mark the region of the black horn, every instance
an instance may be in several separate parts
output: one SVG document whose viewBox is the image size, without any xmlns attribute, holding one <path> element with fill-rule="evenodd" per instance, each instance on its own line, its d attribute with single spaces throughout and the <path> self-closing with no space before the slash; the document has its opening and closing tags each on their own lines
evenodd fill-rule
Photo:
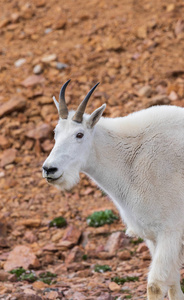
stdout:
<svg viewBox="0 0 184 300">
<path fill-rule="evenodd" d="M 98 82 L 88 93 L 83 101 L 82 101 L 77 110 L 75 113 L 75 114 L 72 119 L 74 121 L 80 123 L 82 123 L 83 117 L 83 115 L 85 111 L 85 109 L 87 105 L 89 99 L 93 92 L 99 84 L 101 82 Z"/>
<path fill-rule="evenodd" d="M 67 119 L 68 115 L 68 110 L 65 100 L 65 90 L 70 81 L 69 79 L 62 87 L 60 91 L 59 98 L 59 114 L 62 119 Z"/>
</svg>

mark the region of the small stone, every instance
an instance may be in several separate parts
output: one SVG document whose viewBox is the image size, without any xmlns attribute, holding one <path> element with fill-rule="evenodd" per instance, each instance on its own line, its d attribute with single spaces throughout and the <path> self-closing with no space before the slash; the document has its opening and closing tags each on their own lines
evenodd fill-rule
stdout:
<svg viewBox="0 0 184 300">
<path fill-rule="evenodd" d="M 137 247 L 137 252 L 140 253 L 147 251 L 148 249 L 147 245 L 143 242 L 144 243 L 139 244 L 138 249 Z"/>
<path fill-rule="evenodd" d="M 119 291 L 121 288 L 121 286 L 114 282 L 110 282 L 109 285 L 109 289 L 112 291 Z"/>
<path fill-rule="evenodd" d="M 168 12 L 172 12 L 176 7 L 174 3 L 170 3 L 172 4 L 168 4 L 166 10 Z"/>
<path fill-rule="evenodd" d="M 36 228 L 40 226 L 41 222 L 41 219 L 23 219 L 25 220 L 20 220 L 22 221 L 18 222 L 18 225 L 23 225 L 27 227 L 32 227 Z"/>
<path fill-rule="evenodd" d="M 57 58 L 56 54 L 50 54 L 52 55 L 45 56 L 40 60 L 44 63 L 48 63 L 52 61 L 55 61 Z"/>
<path fill-rule="evenodd" d="M 150 107 L 156 105 L 166 105 L 170 103 L 170 99 L 165 95 L 159 95 L 155 96 L 149 100 L 148 104 L 147 102 L 147 107 Z"/>
<path fill-rule="evenodd" d="M 66 230 L 62 239 L 62 242 L 68 242 L 72 245 L 70 246 L 77 244 L 79 239 L 81 235 L 81 230 L 79 230 L 76 226 L 72 225 L 70 225 Z"/>
<path fill-rule="evenodd" d="M 48 34 L 52 32 L 52 28 L 48 28 L 47 29 L 46 28 L 44 32 L 46 33 L 44 34 Z"/>
<path fill-rule="evenodd" d="M 47 299 L 53 300 L 58 299 L 58 292 L 56 291 L 50 291 L 50 292 L 46 294 Z"/>
<path fill-rule="evenodd" d="M 18 267 L 22 267 L 25 269 L 32 268 L 36 268 L 39 266 L 39 262 L 35 255 L 30 248 L 26 246 L 20 245 L 21 246 L 16 246 L 10 253 L 7 260 L 4 265 L 4 270 L 6 271 L 10 271 Z"/>
<path fill-rule="evenodd" d="M 147 36 L 147 26 L 143 25 L 143 26 L 138 27 L 137 32 L 137 37 L 141 39 L 145 39 Z"/>
<path fill-rule="evenodd" d="M 176 101 L 178 98 L 178 96 L 175 91 L 171 91 L 168 97 L 171 101 Z"/>
<path fill-rule="evenodd" d="M 50 152 L 52 149 L 54 145 L 54 143 L 53 142 L 49 140 L 45 140 L 41 145 L 41 149 L 42 148 L 44 152 Z"/>
<path fill-rule="evenodd" d="M 8 149 L 4 151 L 2 156 L 1 158 L 0 167 L 5 167 L 5 166 L 14 162 L 16 158 L 17 152 L 17 150 L 15 149 Z"/>
<path fill-rule="evenodd" d="M 22 97 L 14 96 L 16 97 L 13 97 L 8 101 L 4 103 L 0 106 L 0 117 L 2 117 L 6 115 L 8 115 L 15 111 L 21 111 L 25 109 L 26 107 L 26 100 Z"/>
<path fill-rule="evenodd" d="M 17 67 L 19 67 L 23 65 L 26 61 L 26 59 L 25 58 L 21 58 L 19 59 L 16 61 L 15 61 L 14 65 Z"/>
<path fill-rule="evenodd" d="M 69 264 L 73 262 L 77 262 L 81 261 L 84 254 L 84 252 L 79 246 L 75 246 L 71 251 L 65 260 L 65 263 L 68 264 Z"/>
<path fill-rule="evenodd" d="M 40 64 L 39 64 L 35 65 L 35 67 L 33 69 L 33 73 L 39 75 L 37 74 L 41 74 L 43 71 L 42 65 Z"/>
<path fill-rule="evenodd" d="M 119 259 L 124 260 L 129 260 L 131 257 L 130 252 L 127 250 L 122 250 L 124 251 L 120 251 L 118 254 Z"/>
<path fill-rule="evenodd" d="M 26 231 L 25 236 L 24 235 L 25 240 L 29 243 L 33 243 L 36 242 L 37 238 L 32 232 L 33 231 Z"/>
<path fill-rule="evenodd" d="M 4 27 L 10 23 L 10 19 L 8 18 L 4 18 L 4 19 L 0 21 L 0 28 L 3 28 Z"/>
<path fill-rule="evenodd" d="M 138 91 L 138 95 L 142 97 L 142 96 L 146 97 L 150 97 L 152 92 L 151 86 L 147 85 L 145 86 L 144 86 Z"/>
<path fill-rule="evenodd" d="M 56 63 L 56 68 L 59 70 L 66 69 L 68 66 L 69 65 L 59 62 Z"/>
<path fill-rule="evenodd" d="M 25 133 L 26 137 L 34 139 L 45 139 L 51 137 L 53 134 L 53 128 L 48 124 L 42 124 L 36 128 L 29 131 L 26 134 Z"/>
<path fill-rule="evenodd" d="M 110 37 L 106 38 L 103 45 L 105 49 L 109 50 L 113 50 L 118 51 L 116 50 L 121 50 L 123 49 L 122 44 L 118 38 L 109 36 Z"/>
<path fill-rule="evenodd" d="M 125 239 L 125 235 L 124 233 L 119 231 L 120 232 L 115 232 L 111 234 L 106 244 L 104 249 L 111 254 L 115 254 L 122 244 L 124 239 Z"/>
<path fill-rule="evenodd" d="M 65 29 L 67 23 L 67 19 L 63 16 L 60 16 L 53 25 L 53 29 L 59 30 L 60 29 Z"/>
<path fill-rule="evenodd" d="M 32 284 L 34 289 L 38 290 L 41 289 L 46 288 L 48 285 L 45 283 L 41 281 L 34 281 L 36 282 L 32 282 L 34 283 Z"/>
<path fill-rule="evenodd" d="M 5 270 L 0 270 L 0 282 L 7 281 L 9 277 L 10 274 L 4 271 Z"/>
<path fill-rule="evenodd" d="M 8 148 L 8 146 L 10 146 L 9 140 L 4 136 L 2 135 L 0 135 L 0 147 L 4 149 Z"/>
<path fill-rule="evenodd" d="M 32 75 L 28 77 L 23 81 L 22 82 L 21 84 L 25 87 L 28 88 L 26 87 L 30 87 L 35 86 L 35 85 L 44 83 L 45 79 L 42 75 Z"/>
</svg>

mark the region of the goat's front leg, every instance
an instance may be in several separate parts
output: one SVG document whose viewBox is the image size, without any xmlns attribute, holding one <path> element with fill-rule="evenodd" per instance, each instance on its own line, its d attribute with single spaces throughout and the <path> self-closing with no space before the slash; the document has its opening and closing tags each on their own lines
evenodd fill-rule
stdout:
<svg viewBox="0 0 184 300">
<path fill-rule="evenodd" d="M 172 300 L 184 300 L 184 295 L 181 289 L 180 282 L 180 272 L 178 271 L 173 270 L 171 271 L 170 280 L 168 281 L 173 282 L 170 286 L 169 289 L 168 296 L 169 294 L 169 299 Z"/>
<path fill-rule="evenodd" d="M 147 290 L 148 296 L 148 300 L 163 300 L 169 288 L 170 284 L 169 280 L 171 272 L 174 270 L 179 272 L 179 263 L 179 259 L 181 248 L 181 241 L 180 236 L 175 233 L 170 232 L 167 236 L 167 234 L 160 235 L 158 238 L 153 256 L 153 260 L 151 266 L 148 278 L 148 285 Z M 180 292 L 180 296 L 177 288 L 177 293 L 175 290 L 170 288 L 170 300 L 179 300 L 184 298 L 173 298 L 175 294 L 180 297 L 181 293 Z"/>
</svg>

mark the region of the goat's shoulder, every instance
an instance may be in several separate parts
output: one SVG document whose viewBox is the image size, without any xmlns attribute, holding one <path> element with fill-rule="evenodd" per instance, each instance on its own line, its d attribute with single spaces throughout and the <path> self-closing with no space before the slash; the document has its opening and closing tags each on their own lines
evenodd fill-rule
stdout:
<svg viewBox="0 0 184 300">
<path fill-rule="evenodd" d="M 130 135 L 136 135 L 140 133 L 140 132 L 144 132 L 152 128 L 159 127 L 163 127 L 174 124 L 184 124 L 184 108 L 179 107 L 175 106 L 164 105 L 162 106 L 153 106 L 149 108 L 139 111 L 130 114 L 124 117 L 110 118 L 101 118 L 99 124 L 99 125 L 108 130 L 113 131 L 119 134 L 124 133 Z"/>
</svg>

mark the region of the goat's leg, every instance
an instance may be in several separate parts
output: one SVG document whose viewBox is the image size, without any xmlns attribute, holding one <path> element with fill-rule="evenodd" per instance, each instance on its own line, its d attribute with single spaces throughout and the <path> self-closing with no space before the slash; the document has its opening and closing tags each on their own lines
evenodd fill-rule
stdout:
<svg viewBox="0 0 184 300">
<path fill-rule="evenodd" d="M 163 300 L 165 295 L 169 288 L 170 283 L 169 282 L 169 278 L 172 271 L 179 269 L 179 259 L 181 248 L 181 243 L 180 234 L 170 232 L 168 235 L 166 233 L 161 235 L 158 237 L 156 247 L 154 252 L 153 259 L 150 270 L 148 278 L 148 285 L 147 289 L 148 295 L 148 300 Z M 176 293 L 173 289 L 170 294 L 178 293 L 178 288 Z M 177 298 L 172 298 L 170 299 L 174 300 Z M 176 299 L 180 300 L 180 298 Z"/>
<path fill-rule="evenodd" d="M 146 243 L 148 247 L 151 254 L 152 258 L 153 259 L 155 252 L 156 246 L 154 242 L 150 240 L 146 240 Z"/>
<path fill-rule="evenodd" d="M 181 289 L 180 282 L 180 273 L 179 271 L 175 272 L 175 270 L 172 270 L 170 277 L 170 280 L 168 280 L 174 283 L 170 285 L 168 293 L 169 297 L 170 300 L 184 300 L 184 295 Z M 174 276 L 172 275 L 177 274 Z"/>
</svg>

